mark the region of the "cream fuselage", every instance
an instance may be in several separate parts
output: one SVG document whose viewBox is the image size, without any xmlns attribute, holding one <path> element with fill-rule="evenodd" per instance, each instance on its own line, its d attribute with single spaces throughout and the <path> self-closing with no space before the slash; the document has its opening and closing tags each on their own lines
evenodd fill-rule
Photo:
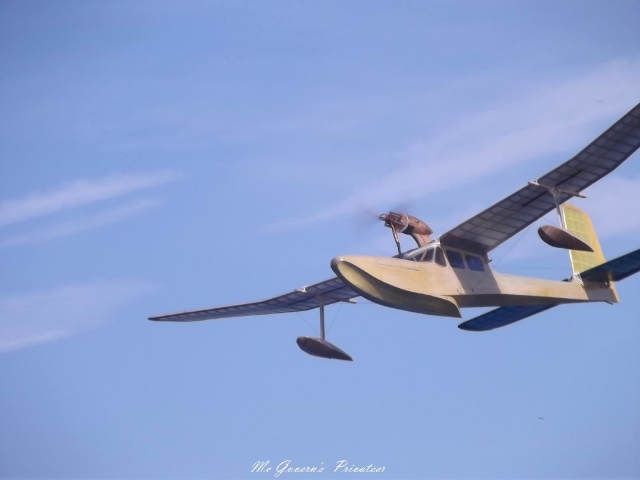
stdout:
<svg viewBox="0 0 640 480">
<path fill-rule="evenodd" d="M 405 259 L 354 255 L 335 257 L 331 263 L 332 269 L 347 284 L 365 298 L 385 306 L 426 314 L 455 317 L 461 317 L 459 308 L 474 307 L 490 307 L 532 305 L 548 305 L 568 303 L 601 301 L 615 303 L 619 302 L 616 293 L 609 285 L 601 283 L 583 285 L 578 279 L 573 278 L 569 281 L 557 281 L 495 273 L 483 259 L 483 271 L 475 271 L 468 268 L 454 268 L 448 263 L 444 266 L 430 262 L 419 262 Z"/>
</svg>

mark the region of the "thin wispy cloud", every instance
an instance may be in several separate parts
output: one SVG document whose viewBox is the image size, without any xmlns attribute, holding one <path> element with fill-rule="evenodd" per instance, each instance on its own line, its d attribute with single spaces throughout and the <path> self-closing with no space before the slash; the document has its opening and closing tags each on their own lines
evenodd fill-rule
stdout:
<svg viewBox="0 0 640 480">
<path fill-rule="evenodd" d="M 149 282 L 130 280 L 119 280 L 70 285 L 43 291 L 28 293 L 5 294 L 0 297 L 0 353 L 12 351 L 46 343 L 50 343 L 80 332 L 95 328 L 112 318 L 121 307 L 152 291 L 156 287 Z"/>
<path fill-rule="evenodd" d="M 640 62 L 628 61 L 605 65 L 587 74 L 559 80 L 548 80 L 541 85 L 523 87 L 517 98 L 504 100 L 491 109 L 468 114 L 455 125 L 451 125 L 438 135 L 416 141 L 404 151 L 405 165 L 388 175 L 359 188 L 348 197 L 320 211 L 279 223 L 274 228 L 293 227 L 327 221 L 353 213 L 360 204 L 391 205 L 409 197 L 415 199 L 484 181 L 501 170 L 551 154 L 566 155 L 568 159 L 603 129 L 601 124 L 617 119 L 640 101 Z"/>
<path fill-rule="evenodd" d="M 599 235 L 604 237 L 625 234 L 640 229 L 640 215 L 637 210 L 640 203 L 640 176 L 626 177 L 615 175 L 595 185 L 586 191 L 588 199 L 584 201 L 585 206 L 578 205 L 591 215 L 596 229 Z"/>
<path fill-rule="evenodd" d="M 34 192 L 22 198 L 2 201 L 0 203 L 0 227 L 18 223 L 99 202 L 114 199 L 129 194 L 158 187 L 174 181 L 180 177 L 179 173 L 171 171 L 161 171 L 159 172 L 114 175 L 95 179 L 81 179 L 63 185 L 55 189 L 45 192 Z"/>
<path fill-rule="evenodd" d="M 85 231 L 101 227 L 135 217 L 161 205 L 160 201 L 153 199 L 142 199 L 133 201 L 123 205 L 104 210 L 89 216 L 85 216 L 81 218 L 59 223 L 49 227 L 21 234 L 14 235 L 4 239 L 0 238 L 0 248 L 16 246 L 28 244 L 38 244 L 65 237 Z"/>
</svg>

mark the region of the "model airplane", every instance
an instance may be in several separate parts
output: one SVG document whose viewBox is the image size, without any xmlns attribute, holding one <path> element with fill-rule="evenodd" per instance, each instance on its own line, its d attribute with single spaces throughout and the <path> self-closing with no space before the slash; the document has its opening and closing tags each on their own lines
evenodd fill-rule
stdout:
<svg viewBox="0 0 640 480">
<path fill-rule="evenodd" d="M 600 302 L 615 303 L 619 300 L 613 283 L 640 271 L 640 249 L 606 262 L 589 217 L 578 208 L 565 202 L 574 196 L 584 198 L 581 192 L 614 170 L 640 147 L 640 103 L 573 158 L 499 202 L 435 239 L 431 239 L 432 229 L 416 218 L 402 213 L 390 212 L 379 217 L 390 228 L 398 249 L 398 255 L 392 258 L 369 256 L 338 256 L 331 260 L 331 267 L 337 277 L 297 289 L 284 295 L 257 302 L 153 316 L 149 320 L 183 322 L 245 316 L 297 312 L 320 308 L 320 338 L 298 337 L 297 344 L 305 353 L 325 358 L 352 360 L 349 355 L 325 339 L 324 306 L 338 302 L 356 303 L 354 298 L 359 296 L 384 306 L 422 314 L 461 318 L 460 308 L 477 307 L 499 307 L 460 324 L 459 328 L 469 331 L 486 331 L 508 325 L 561 304 L 584 302 Z M 573 277 L 556 281 L 498 273 L 491 269 L 488 253 L 553 210 L 558 214 L 560 226 L 542 226 L 537 233 L 550 246 L 569 250 Z M 418 247 L 402 253 L 398 233 L 412 236 Z"/>
</svg>

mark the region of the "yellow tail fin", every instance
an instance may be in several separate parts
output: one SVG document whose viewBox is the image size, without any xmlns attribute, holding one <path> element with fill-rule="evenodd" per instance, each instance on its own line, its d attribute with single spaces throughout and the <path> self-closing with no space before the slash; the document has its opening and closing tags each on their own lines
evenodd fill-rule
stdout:
<svg viewBox="0 0 640 480">
<path fill-rule="evenodd" d="M 570 204 L 566 203 L 562 205 L 566 225 L 566 229 L 571 233 L 585 242 L 593 249 L 593 252 L 586 252 L 571 250 L 569 251 L 572 269 L 574 276 L 606 262 L 598 239 L 589 216 L 580 209 Z M 612 292 L 612 302 L 617 303 L 619 300 L 617 292 L 612 282 L 605 282 L 607 286 Z"/>
<path fill-rule="evenodd" d="M 580 209 L 566 202 L 562 207 L 566 223 L 566 229 L 571 233 L 585 242 L 593 249 L 593 252 L 585 252 L 569 250 L 573 275 L 578 274 L 606 262 L 590 218 L 587 214 Z"/>
</svg>

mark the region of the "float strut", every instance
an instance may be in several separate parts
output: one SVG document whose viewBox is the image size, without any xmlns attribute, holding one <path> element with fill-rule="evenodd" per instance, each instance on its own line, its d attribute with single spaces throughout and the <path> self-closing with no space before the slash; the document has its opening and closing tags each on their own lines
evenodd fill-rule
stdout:
<svg viewBox="0 0 640 480">
<path fill-rule="evenodd" d="M 296 341 L 300 349 L 310 355 L 316 356 L 329 359 L 337 359 L 350 361 L 354 360 L 348 354 L 329 342 L 325 340 L 325 322 L 324 309 L 325 305 L 324 300 L 327 298 L 320 295 L 316 295 L 320 312 L 320 334 L 321 338 L 298 337 Z"/>
<path fill-rule="evenodd" d="M 587 197 L 579 192 L 562 189 L 557 186 L 553 186 L 541 184 L 536 181 L 532 181 L 527 184 L 541 187 L 547 189 L 554 199 L 555 204 L 561 227 L 566 230 L 566 223 L 563 212 L 560 207 L 559 198 L 562 193 L 567 194 L 574 197 L 585 198 Z"/>
<path fill-rule="evenodd" d="M 564 214 L 560 206 L 559 201 L 559 194 L 558 190 L 555 187 L 550 190 L 551 195 L 553 196 L 556 208 L 556 209 L 561 227 L 566 230 L 566 220 L 565 222 Z"/>
<path fill-rule="evenodd" d="M 324 307 L 324 303 L 321 301 L 319 301 L 320 319 L 320 335 L 322 340 L 326 339 L 325 338 L 325 334 Z"/>
</svg>

